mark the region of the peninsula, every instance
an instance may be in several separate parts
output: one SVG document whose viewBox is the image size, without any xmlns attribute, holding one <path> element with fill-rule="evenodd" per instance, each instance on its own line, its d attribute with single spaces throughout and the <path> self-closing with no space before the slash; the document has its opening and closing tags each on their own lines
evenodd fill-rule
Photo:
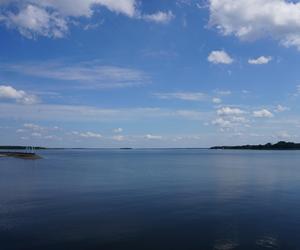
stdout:
<svg viewBox="0 0 300 250">
<path fill-rule="evenodd" d="M 41 159 L 41 157 L 35 153 L 19 152 L 8 152 L 0 151 L 0 157 L 10 157 L 29 160 L 34 160 Z"/>
<path fill-rule="evenodd" d="M 43 147 L 36 147 L 18 146 L 0 146 L 0 157 L 11 157 L 15 158 L 33 160 L 39 159 L 43 158 L 41 157 L 34 152 L 31 152 L 35 150 L 47 149 Z M 32 151 L 28 151 L 28 149 L 32 150 Z"/>
<path fill-rule="evenodd" d="M 226 149 L 237 150 L 300 150 L 300 143 L 288 142 L 282 141 L 280 141 L 274 144 L 269 143 L 262 145 L 263 144 L 255 145 L 250 145 L 232 146 L 218 146 L 212 147 L 209 149 L 223 149 L 228 150 Z"/>
<path fill-rule="evenodd" d="M 8 146 L 4 145 L 6 146 L 0 146 L 0 150 L 27 150 L 28 148 L 32 148 L 34 150 L 38 150 L 47 149 L 44 147 L 37 147 L 21 146 Z"/>
</svg>

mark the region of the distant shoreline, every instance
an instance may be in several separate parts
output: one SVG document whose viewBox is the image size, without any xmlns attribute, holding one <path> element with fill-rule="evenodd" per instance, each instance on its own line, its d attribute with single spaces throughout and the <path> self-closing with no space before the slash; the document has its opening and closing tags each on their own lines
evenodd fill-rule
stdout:
<svg viewBox="0 0 300 250">
<path fill-rule="evenodd" d="M 207 147 L 181 147 L 183 148 L 177 147 L 168 147 L 170 148 L 164 147 L 147 148 L 139 147 L 120 147 L 122 148 L 116 147 L 109 147 L 105 148 L 105 147 L 94 148 L 85 147 L 87 148 L 80 147 L 76 148 L 72 147 L 48 147 L 50 148 L 44 147 L 32 147 L 30 148 L 26 146 L 0 146 L 0 152 L 1 154 L 1 150 L 30 150 L 28 149 L 37 150 L 87 150 L 85 149 L 94 150 L 100 149 L 107 150 L 134 150 L 153 149 L 172 149 L 185 150 L 183 149 L 197 150 L 202 149 L 200 150 L 209 149 L 211 148 Z"/>
<path fill-rule="evenodd" d="M 72 147 L 68 148 L 56 147 L 50 148 L 38 146 L 37 147 L 21 146 L 0 146 L 0 155 L 3 154 L 3 150 L 7 150 L 11 153 L 22 153 L 27 154 L 34 153 L 31 151 L 40 150 L 122 150 L 126 151 L 137 150 L 203 150 L 207 149 L 216 150 L 216 149 L 221 150 L 300 150 L 300 143 L 280 141 L 274 144 L 269 143 L 265 144 L 252 145 L 246 144 L 248 145 L 228 146 L 224 146 L 202 147 L 182 147 L 158 148 L 142 148 L 144 147 L 137 148 L 133 147 L 109 148 L 84 148 L 80 147 L 76 148 Z"/>
<path fill-rule="evenodd" d="M 262 145 L 263 144 L 255 145 L 250 145 L 232 146 L 217 146 L 209 148 L 212 149 L 233 150 L 300 150 L 300 143 L 299 143 L 280 141 L 280 142 L 273 144 L 269 143 Z"/>
</svg>

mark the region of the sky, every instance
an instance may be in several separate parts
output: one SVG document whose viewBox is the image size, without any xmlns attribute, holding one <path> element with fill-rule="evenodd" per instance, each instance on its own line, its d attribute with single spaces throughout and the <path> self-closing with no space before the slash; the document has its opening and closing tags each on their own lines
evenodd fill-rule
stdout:
<svg viewBox="0 0 300 250">
<path fill-rule="evenodd" d="M 300 142 L 300 75 L 299 70 L 300 48 L 300 1 L 270 0 L 71 0 L 0 0 L 0 145 L 28 145 L 52 147 L 204 147 L 219 145 L 257 144 L 283 140 Z"/>
</svg>

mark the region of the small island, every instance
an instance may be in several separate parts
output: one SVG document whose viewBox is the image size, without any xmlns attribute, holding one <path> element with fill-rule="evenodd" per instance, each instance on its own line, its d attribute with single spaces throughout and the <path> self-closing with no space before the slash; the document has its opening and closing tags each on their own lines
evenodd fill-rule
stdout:
<svg viewBox="0 0 300 250">
<path fill-rule="evenodd" d="M 221 149 L 228 150 L 226 149 L 237 150 L 300 150 L 300 143 L 288 142 L 282 141 L 280 141 L 274 144 L 269 143 L 262 145 L 263 144 L 255 145 L 250 145 L 232 146 L 218 146 L 212 147 L 209 149 Z"/>
</svg>

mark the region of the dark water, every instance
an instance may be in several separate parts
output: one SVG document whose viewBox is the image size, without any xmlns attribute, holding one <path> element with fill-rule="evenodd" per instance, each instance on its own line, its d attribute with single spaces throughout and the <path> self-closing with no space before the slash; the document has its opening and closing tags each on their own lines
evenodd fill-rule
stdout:
<svg viewBox="0 0 300 250">
<path fill-rule="evenodd" d="M 83 249 L 116 250 L 120 249 L 139 250 L 146 249 L 165 250 L 214 249 L 218 250 L 241 249 L 300 249 L 300 152 L 226 151 L 194 150 L 111 150 L 60 151 L 42 151 L 43 160 L 33 161 L 5 158 L 0 158 L 0 250 L 38 250 Z"/>
</svg>

